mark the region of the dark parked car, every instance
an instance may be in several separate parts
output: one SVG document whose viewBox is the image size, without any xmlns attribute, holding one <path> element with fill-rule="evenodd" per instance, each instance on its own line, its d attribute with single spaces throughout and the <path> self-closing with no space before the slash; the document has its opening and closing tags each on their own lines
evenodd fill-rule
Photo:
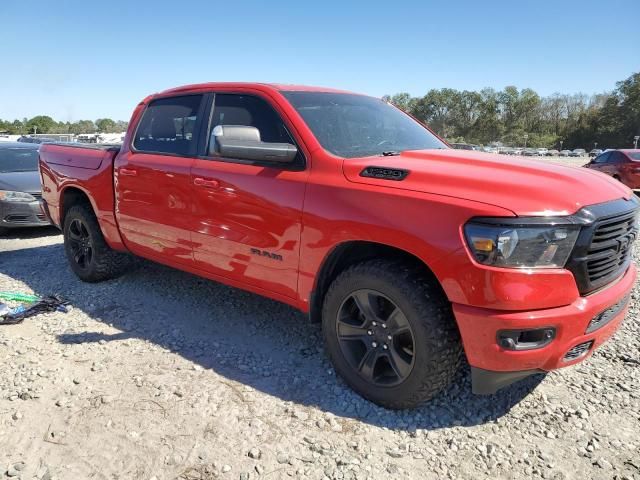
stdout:
<svg viewBox="0 0 640 480">
<path fill-rule="evenodd" d="M 21 143 L 25 143 L 38 144 L 46 143 L 55 142 L 55 139 L 49 138 L 38 137 L 28 136 L 21 136 L 17 141 Z"/>
<path fill-rule="evenodd" d="M 633 190 L 640 189 L 640 149 L 624 149 L 622 150 L 607 150 L 596 157 L 589 163 L 583 166 L 608 174 Z"/>
<path fill-rule="evenodd" d="M 455 149 L 466 150 L 480 150 L 480 147 L 476 145 L 472 144 L 462 143 L 451 143 L 450 146 Z"/>
<path fill-rule="evenodd" d="M 41 208 L 41 187 L 38 169 L 38 154 L 39 144 L 7 142 L 0 144 L 0 234 L 7 232 L 7 228 L 37 226 L 45 226 L 49 224 Z"/>
</svg>

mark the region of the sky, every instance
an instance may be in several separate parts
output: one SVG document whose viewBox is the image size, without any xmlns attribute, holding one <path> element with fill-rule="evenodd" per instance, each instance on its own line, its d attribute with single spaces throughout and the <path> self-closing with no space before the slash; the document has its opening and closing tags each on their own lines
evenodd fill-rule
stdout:
<svg viewBox="0 0 640 480">
<path fill-rule="evenodd" d="M 486 87 L 500 89 L 508 85 L 532 88 L 542 95 L 583 92 L 589 94 L 612 90 L 617 82 L 640 70 L 640 30 L 638 26 L 638 0 L 580 1 L 572 0 L 450 1 L 354 1 L 152 0 L 63 1 L 33 0 L 26 2 L 0 1 L 0 119 L 10 120 L 44 114 L 64 122 L 106 117 L 127 121 L 135 105 L 149 94 L 183 84 L 213 81 L 253 81 L 320 85 L 380 96 L 404 91 L 419 97 L 432 88 L 479 89 Z"/>
</svg>

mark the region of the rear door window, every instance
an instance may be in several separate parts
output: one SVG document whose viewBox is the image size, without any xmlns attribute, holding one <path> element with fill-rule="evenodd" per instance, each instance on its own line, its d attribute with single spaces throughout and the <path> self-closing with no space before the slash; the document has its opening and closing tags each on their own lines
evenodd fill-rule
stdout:
<svg viewBox="0 0 640 480">
<path fill-rule="evenodd" d="M 603 164 L 608 162 L 610 155 L 609 151 L 605 153 L 601 154 L 594 159 L 593 163 L 598 164 Z"/>
<path fill-rule="evenodd" d="M 151 102 L 144 112 L 134 138 L 133 145 L 134 149 L 141 152 L 172 154 L 185 156 L 196 154 L 197 146 L 197 132 L 196 127 L 203 97 L 202 95 L 183 96 L 159 99 Z"/>
</svg>

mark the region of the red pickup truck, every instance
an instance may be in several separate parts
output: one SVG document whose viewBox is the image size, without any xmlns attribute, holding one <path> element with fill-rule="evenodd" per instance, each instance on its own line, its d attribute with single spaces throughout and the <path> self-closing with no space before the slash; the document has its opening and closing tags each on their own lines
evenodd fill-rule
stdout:
<svg viewBox="0 0 640 480">
<path fill-rule="evenodd" d="M 465 355 L 471 367 L 473 392 L 487 394 L 524 377 L 580 362 L 615 332 L 623 319 L 636 273 L 630 254 L 638 229 L 639 202 L 627 187 L 595 171 L 470 151 L 454 150 L 418 121 L 379 99 L 336 90 L 252 83 L 208 83 L 171 89 L 148 97 L 136 106 L 122 147 L 44 144 L 39 152 L 44 204 L 51 221 L 62 229 L 70 267 L 83 281 L 96 282 L 112 278 L 128 270 L 132 254 L 285 302 L 321 321 L 327 350 L 336 370 L 352 388 L 375 403 L 391 408 L 411 408 L 447 387 Z"/>
</svg>

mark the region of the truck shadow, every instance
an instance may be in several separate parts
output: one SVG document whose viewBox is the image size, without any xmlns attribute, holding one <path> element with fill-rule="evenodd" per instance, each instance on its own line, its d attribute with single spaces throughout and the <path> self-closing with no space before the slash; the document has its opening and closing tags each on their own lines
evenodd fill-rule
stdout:
<svg viewBox="0 0 640 480">
<path fill-rule="evenodd" d="M 96 320 L 108 324 L 121 331 L 111 335 L 93 331 L 66 333 L 57 336 L 60 342 L 67 345 L 104 341 L 109 342 L 135 338 L 154 343 L 204 368 L 283 400 L 316 407 L 334 414 L 393 429 L 411 430 L 475 425 L 496 420 L 506 414 L 542 381 L 542 376 L 531 377 L 492 396 L 475 396 L 471 394 L 469 368 L 463 367 L 451 387 L 424 406 L 410 411 L 389 411 L 374 405 L 355 394 L 334 374 L 323 349 L 320 326 L 309 323 L 305 315 L 283 304 L 181 272 L 148 262 L 119 279 L 98 284 L 86 284 L 77 279 L 68 268 L 61 243 L 0 253 L 0 272 L 23 283 L 41 295 L 57 293 L 69 299 L 74 309 L 81 310 Z"/>
<path fill-rule="evenodd" d="M 60 230 L 53 226 L 41 226 L 43 227 L 21 228 L 12 228 L 2 235 L 0 239 L 27 239 L 43 237 L 50 237 L 62 234 Z"/>
</svg>

